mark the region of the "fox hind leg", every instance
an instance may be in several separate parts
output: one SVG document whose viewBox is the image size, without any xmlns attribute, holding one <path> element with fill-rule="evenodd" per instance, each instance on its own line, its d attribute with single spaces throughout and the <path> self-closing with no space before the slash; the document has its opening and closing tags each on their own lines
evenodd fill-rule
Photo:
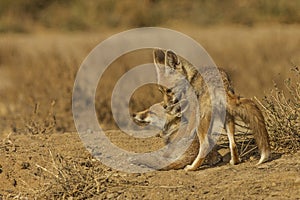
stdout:
<svg viewBox="0 0 300 200">
<path fill-rule="evenodd" d="M 230 164 L 234 165 L 239 163 L 241 162 L 239 156 L 237 148 L 234 137 L 235 129 L 234 117 L 231 115 L 227 113 L 226 120 L 226 130 L 229 141 L 230 153 L 231 151 L 231 157 Z"/>
</svg>

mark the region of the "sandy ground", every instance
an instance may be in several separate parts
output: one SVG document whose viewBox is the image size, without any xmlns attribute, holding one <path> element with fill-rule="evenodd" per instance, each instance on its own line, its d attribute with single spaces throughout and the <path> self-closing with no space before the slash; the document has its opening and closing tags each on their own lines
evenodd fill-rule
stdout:
<svg viewBox="0 0 300 200">
<path fill-rule="evenodd" d="M 78 167 L 77 175 L 71 178 L 75 180 L 86 171 L 91 171 L 97 169 L 102 169 L 96 177 L 102 175 L 103 187 L 100 187 L 99 193 L 91 195 L 90 197 L 105 199 L 300 199 L 300 152 L 290 155 L 283 155 L 275 154 L 273 160 L 256 167 L 257 158 L 242 161 L 242 163 L 232 167 L 224 155 L 224 161 L 214 166 L 202 166 L 199 170 L 192 172 L 185 172 L 184 170 L 156 171 L 145 173 L 127 173 L 116 171 L 105 166 L 95 159 L 91 159 L 89 154 L 76 133 L 55 133 L 48 135 L 6 135 L 0 146 L 1 157 L 0 158 L 1 169 L 0 178 L 1 181 L 0 192 L 2 199 L 17 197 L 51 197 L 49 193 L 45 196 L 45 192 L 51 192 L 53 196 L 55 191 L 60 191 L 60 187 L 63 182 L 50 186 L 59 174 L 59 167 L 62 161 L 56 161 L 58 157 L 63 160 L 72 160 L 84 167 Z M 110 131 L 111 135 L 114 139 L 121 138 L 119 131 Z M 131 148 L 139 149 L 140 144 L 131 142 Z M 86 164 L 87 160 L 92 163 Z M 122 141 L 118 143 L 122 146 Z"/>
</svg>

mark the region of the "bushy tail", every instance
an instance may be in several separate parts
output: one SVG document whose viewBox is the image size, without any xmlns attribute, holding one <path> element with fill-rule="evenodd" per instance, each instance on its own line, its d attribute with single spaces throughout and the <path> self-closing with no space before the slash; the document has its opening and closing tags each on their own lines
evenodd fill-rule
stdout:
<svg viewBox="0 0 300 200">
<path fill-rule="evenodd" d="M 227 110 L 231 115 L 235 116 L 239 116 L 245 123 L 249 124 L 250 128 L 253 132 L 256 143 L 261 154 L 261 157 L 258 163 L 259 164 L 260 164 L 268 160 L 270 156 L 270 150 L 269 137 L 268 133 L 266 129 L 265 121 L 261 111 L 258 107 L 251 99 L 243 98 L 236 97 L 235 95 L 229 95 L 228 100 L 227 106 Z"/>
</svg>

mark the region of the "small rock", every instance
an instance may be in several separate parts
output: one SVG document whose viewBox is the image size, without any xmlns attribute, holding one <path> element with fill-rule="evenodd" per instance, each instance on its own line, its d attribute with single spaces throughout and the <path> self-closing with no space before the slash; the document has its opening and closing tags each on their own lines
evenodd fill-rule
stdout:
<svg viewBox="0 0 300 200">
<path fill-rule="evenodd" d="M 17 185 L 17 181 L 14 179 L 13 178 L 12 184 L 15 188 Z"/>
<path fill-rule="evenodd" d="M 21 167 L 21 169 L 28 169 L 30 167 L 30 163 L 26 162 L 22 162 Z"/>
<path fill-rule="evenodd" d="M 300 178 L 297 178 L 295 181 L 296 184 L 300 184 Z"/>
<path fill-rule="evenodd" d="M 256 167 L 259 169 L 268 169 L 269 167 L 269 166 L 265 164 L 261 164 Z"/>
<path fill-rule="evenodd" d="M 223 157 L 229 154 L 230 156 L 230 150 L 227 148 L 222 148 L 218 150 L 219 154 Z"/>
</svg>

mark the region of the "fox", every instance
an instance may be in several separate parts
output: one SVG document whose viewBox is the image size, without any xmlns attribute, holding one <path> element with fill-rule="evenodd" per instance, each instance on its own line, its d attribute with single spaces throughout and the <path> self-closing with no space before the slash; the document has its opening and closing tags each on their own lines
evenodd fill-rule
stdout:
<svg viewBox="0 0 300 200">
<path fill-rule="evenodd" d="M 201 74 L 199 72 L 191 63 L 171 50 L 155 49 L 153 52 L 153 59 L 159 76 L 167 71 L 168 75 L 172 76 L 174 72 L 178 73 L 182 75 L 180 78 L 174 79 L 178 83 L 183 76 L 188 81 L 195 91 L 199 103 L 200 111 L 200 123 L 196 132 L 200 145 L 198 153 L 193 163 L 185 167 L 185 171 L 193 171 L 201 166 L 210 148 L 209 136 L 212 134 L 210 128 L 210 121 L 214 119 L 211 108 L 212 105 L 209 87 L 207 86 L 204 77 L 200 75 L 208 75 L 210 81 L 214 82 L 213 68 L 209 67 L 201 67 Z M 267 161 L 271 155 L 268 132 L 267 132 L 264 118 L 262 112 L 252 100 L 236 95 L 233 88 L 228 74 L 223 70 L 218 68 L 224 86 L 226 98 L 226 115 L 225 126 L 227 130 L 227 135 L 229 139 L 229 144 L 231 152 L 230 164 L 238 164 L 240 161 L 234 137 L 235 127 L 235 118 L 240 117 L 245 123 L 249 124 L 250 129 L 252 129 L 256 143 L 260 152 L 261 156 L 257 165 Z M 180 100 L 181 96 L 180 92 L 175 95 L 173 91 L 178 89 L 178 85 L 172 88 L 168 88 L 162 92 L 166 95 L 164 95 L 164 107 L 167 108 Z M 213 92 L 218 94 L 220 89 L 214 88 Z M 185 88 L 180 86 L 181 93 L 185 93 Z"/>
<path fill-rule="evenodd" d="M 133 118 L 136 123 L 143 126 L 148 125 L 155 126 L 162 129 L 161 134 L 156 136 L 162 137 L 166 145 L 167 145 L 175 141 L 179 138 L 181 138 L 184 133 L 180 132 L 179 127 L 183 123 L 187 123 L 187 120 L 183 114 L 187 109 L 188 105 L 184 99 L 179 102 L 178 101 L 179 96 L 175 97 L 175 93 L 174 90 L 185 90 L 183 86 L 182 81 L 177 78 L 172 75 L 173 81 L 177 81 L 176 86 L 171 89 L 161 86 L 158 87 L 159 91 L 163 94 L 163 101 L 159 103 L 153 105 L 149 108 L 143 111 L 138 112 L 132 114 Z M 194 161 L 198 153 L 199 149 L 199 140 L 196 136 L 191 143 L 191 145 L 184 153 L 184 154 L 173 163 L 166 167 L 160 170 L 181 169 L 190 164 Z M 209 165 L 214 165 L 218 163 L 222 160 L 222 156 L 214 149 L 207 155 L 207 161 Z M 230 162 L 235 164 L 240 161 L 238 155 L 235 142 L 230 136 L 231 146 L 231 156 L 232 158 Z M 166 72 L 161 70 L 162 69 L 157 69 L 157 78 L 160 79 L 166 76 Z M 227 83 L 229 90 L 233 92 L 233 91 L 229 82 Z M 192 132 L 195 130 L 190 130 L 193 126 L 187 128 L 187 132 Z M 227 124 L 231 124 L 229 120 Z M 184 93 L 189 93 L 186 91 L 184 91 Z M 196 123 L 193 120 L 192 123 Z M 229 81 L 228 77 L 226 80 Z"/>
<path fill-rule="evenodd" d="M 184 125 L 188 123 L 183 114 L 187 110 L 188 106 L 184 99 L 166 108 L 164 101 L 157 103 L 153 105 L 149 108 L 139 112 L 133 113 L 132 117 L 134 121 L 138 124 L 142 126 L 150 125 L 162 129 L 161 133 L 156 136 L 163 138 L 165 145 L 169 144 L 176 141 L 183 136 L 179 129 L 179 126 Z M 176 161 L 172 163 L 167 166 L 160 169 L 161 171 L 182 169 L 186 166 L 192 163 L 195 159 L 198 153 L 199 149 L 199 139 L 193 134 L 188 136 L 190 141 L 189 146 L 180 157 L 176 159 Z M 209 165 L 214 165 L 218 163 L 222 160 L 222 156 L 214 149 L 208 156 L 207 163 Z M 163 155 L 168 157 L 172 153 L 172 149 L 169 149 L 170 153 Z M 147 165 L 151 168 L 151 163 Z"/>
</svg>

